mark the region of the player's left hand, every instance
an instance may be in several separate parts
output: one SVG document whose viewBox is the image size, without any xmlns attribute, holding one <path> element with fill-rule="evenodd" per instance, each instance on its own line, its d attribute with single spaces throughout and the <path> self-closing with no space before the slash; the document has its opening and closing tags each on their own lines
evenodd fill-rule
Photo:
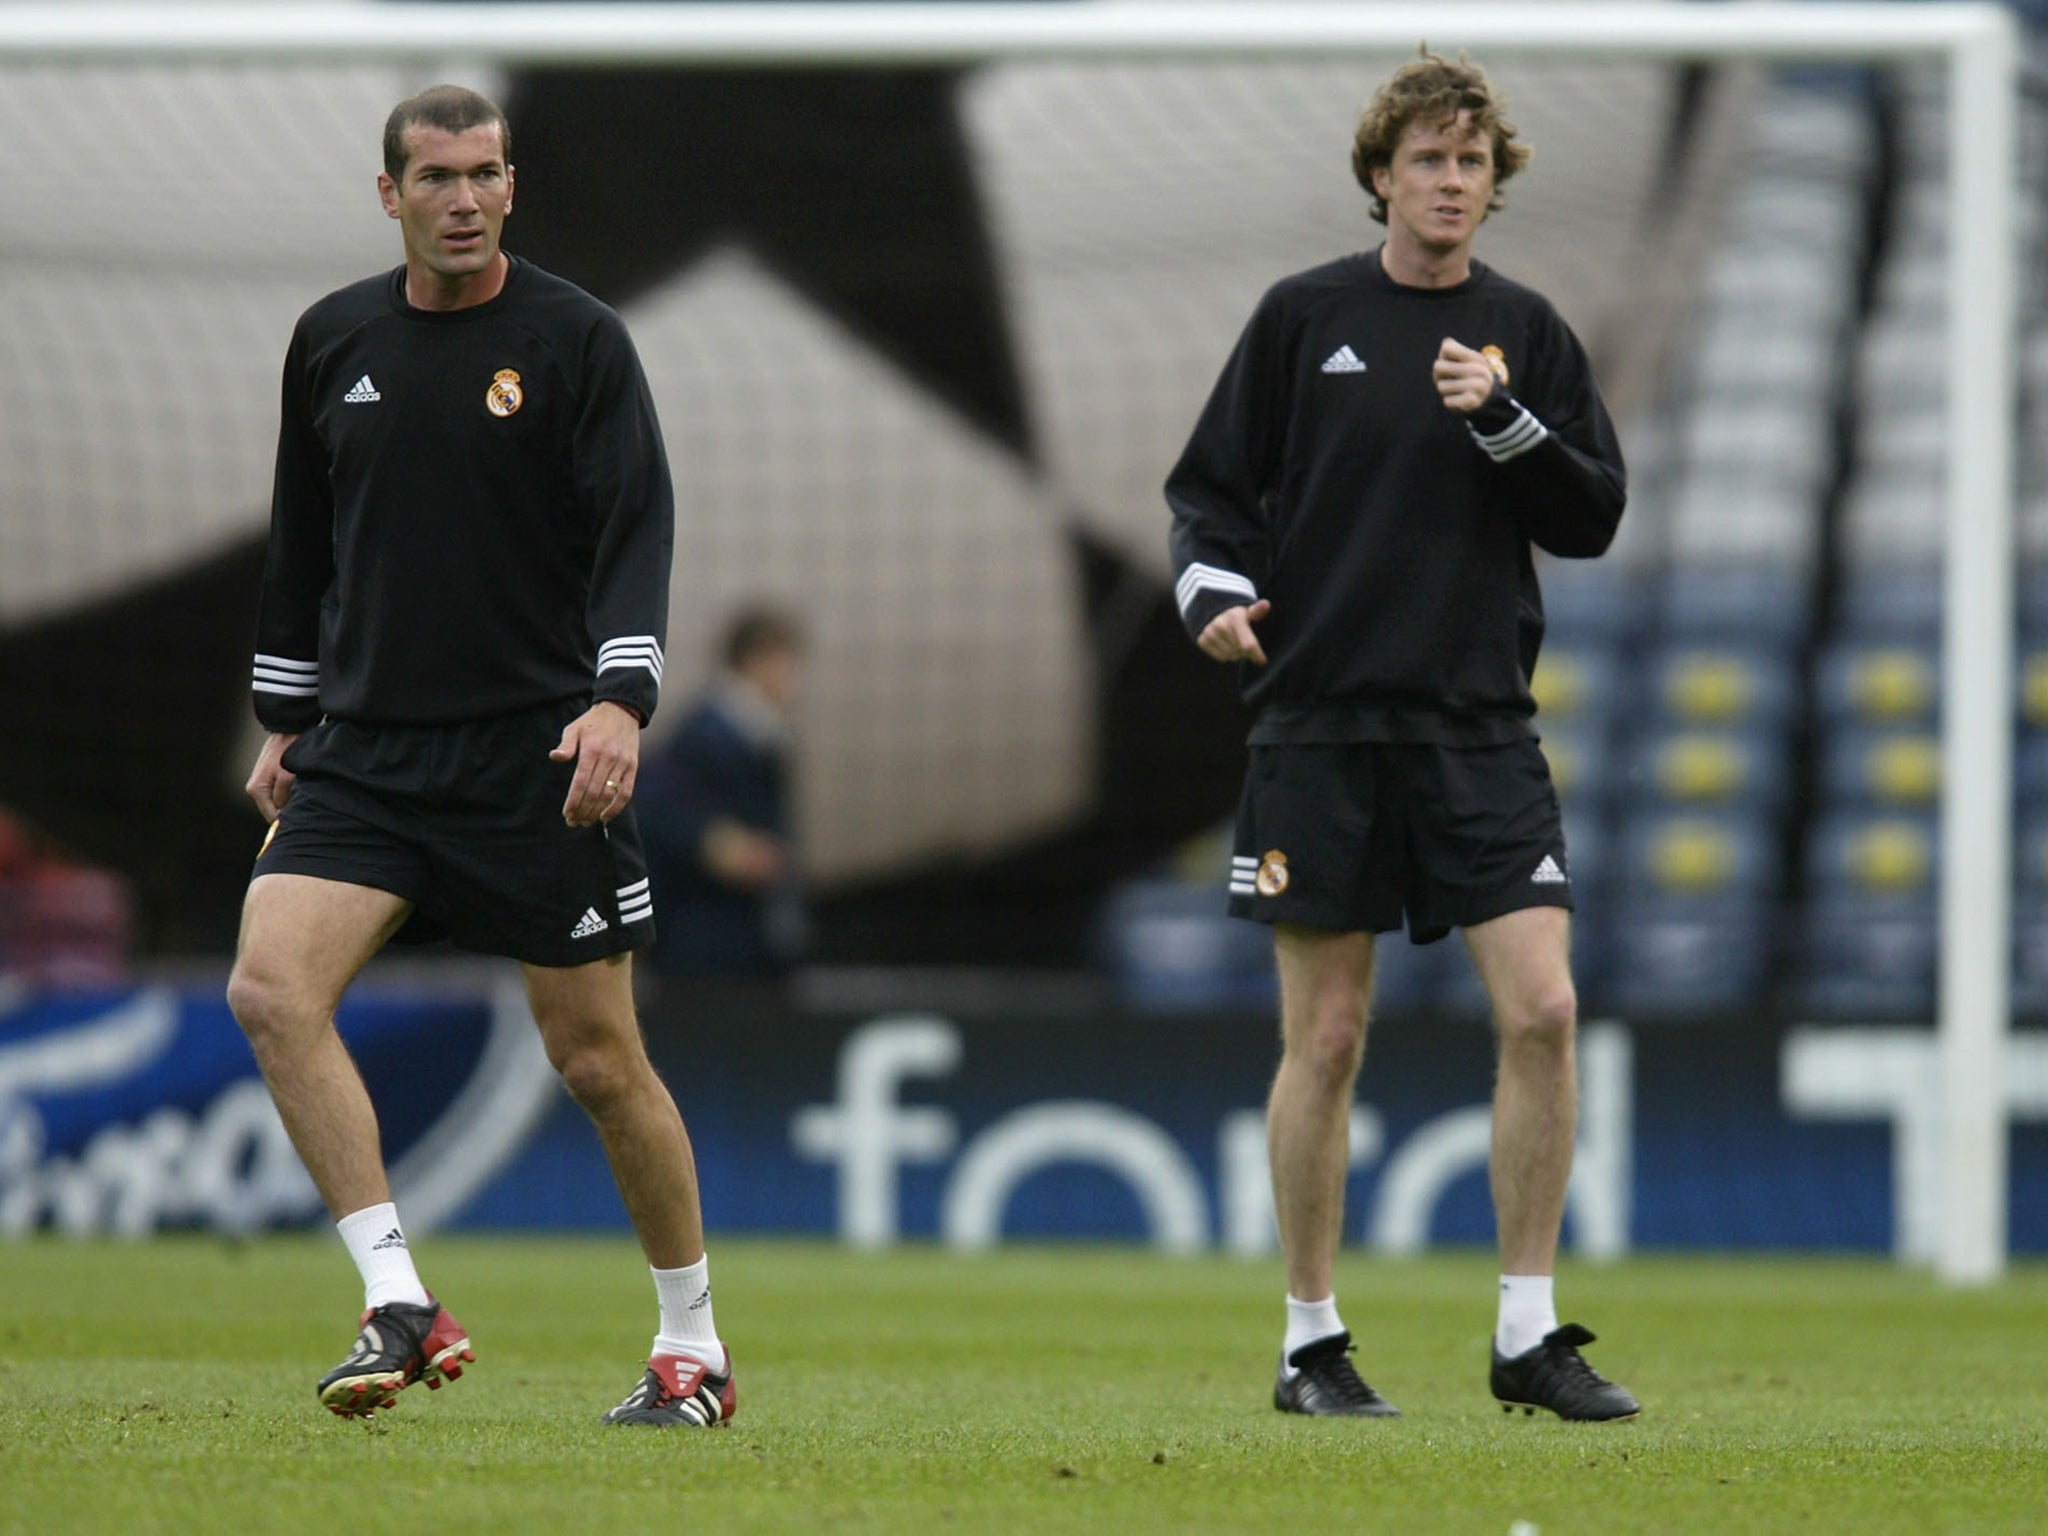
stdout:
<svg viewBox="0 0 2048 1536">
<path fill-rule="evenodd" d="M 608 701 L 601 701 L 566 726 L 559 744 L 548 755 L 557 762 L 576 761 L 576 771 L 562 809 L 568 825 L 579 827 L 611 822 L 631 801 L 637 775 L 641 725 L 633 712 Z"/>
<path fill-rule="evenodd" d="M 1498 382 L 1495 372 L 1483 354 L 1451 338 L 1444 338 L 1438 356 L 1432 367 L 1433 380 L 1444 404 L 1453 411 L 1469 414 L 1489 399 Z"/>
</svg>

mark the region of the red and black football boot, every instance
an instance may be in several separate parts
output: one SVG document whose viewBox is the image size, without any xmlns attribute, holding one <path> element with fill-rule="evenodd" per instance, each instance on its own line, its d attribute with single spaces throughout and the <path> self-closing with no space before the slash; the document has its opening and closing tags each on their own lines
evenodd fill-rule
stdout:
<svg viewBox="0 0 2048 1536">
<path fill-rule="evenodd" d="M 319 1400 L 335 1414 L 346 1417 L 368 1417 L 395 1404 L 399 1392 L 416 1381 L 424 1381 L 431 1391 L 462 1375 L 464 1364 L 476 1359 L 469 1339 L 456 1318 L 430 1296 L 427 1304 L 391 1303 L 364 1312 L 353 1352 L 318 1383 Z"/>
</svg>

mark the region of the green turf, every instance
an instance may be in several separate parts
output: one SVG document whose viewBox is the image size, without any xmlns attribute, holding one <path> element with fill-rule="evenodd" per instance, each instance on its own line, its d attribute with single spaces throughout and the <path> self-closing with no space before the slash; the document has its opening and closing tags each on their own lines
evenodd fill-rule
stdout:
<svg viewBox="0 0 2048 1536">
<path fill-rule="evenodd" d="M 584 1531 L 1214 1531 L 1507 1533 L 1520 1520 L 1545 1532 L 2038 1532 L 2048 1527 L 2048 1269 L 2028 1265 L 1995 1289 L 1955 1294 L 1883 1262 L 1650 1258 L 1561 1276 L 1564 1312 L 1604 1335 L 1588 1356 L 1646 1402 L 1634 1424 L 1585 1427 L 1500 1414 L 1484 1393 L 1493 1264 L 1477 1253 L 1392 1263 L 1347 1255 L 1339 1287 L 1367 1376 L 1406 1411 L 1399 1422 L 1314 1422 L 1273 1413 L 1267 1399 L 1282 1312 L 1277 1264 L 1091 1248 L 1033 1248 L 971 1258 L 918 1249 L 864 1256 L 816 1245 L 719 1242 L 713 1253 L 719 1319 L 739 1358 L 741 1414 L 715 1433 L 605 1431 L 596 1418 L 632 1384 L 652 1323 L 652 1292 L 635 1250 L 618 1241 L 428 1240 L 422 1260 L 476 1338 L 479 1364 L 439 1394 L 413 1388 L 374 1433 L 318 1410 L 311 1383 L 347 1349 L 358 1291 L 331 1238 L 230 1244 L 198 1239 L 131 1245 L 51 1239 L 0 1244 L 0 1530 L 29 1532 Z"/>
</svg>

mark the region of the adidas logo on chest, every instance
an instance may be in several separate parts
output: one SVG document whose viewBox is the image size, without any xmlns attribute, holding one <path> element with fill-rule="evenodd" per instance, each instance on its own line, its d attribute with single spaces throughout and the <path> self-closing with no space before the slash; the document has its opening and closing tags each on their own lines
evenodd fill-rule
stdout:
<svg viewBox="0 0 2048 1536">
<path fill-rule="evenodd" d="M 343 396 L 344 403 L 357 404 L 381 401 L 381 394 L 368 374 L 364 374 Z"/>
<path fill-rule="evenodd" d="M 1366 363 L 1360 359 L 1349 345 L 1345 343 L 1322 362 L 1320 371 L 1325 374 L 1362 373 L 1368 370 Z"/>
</svg>

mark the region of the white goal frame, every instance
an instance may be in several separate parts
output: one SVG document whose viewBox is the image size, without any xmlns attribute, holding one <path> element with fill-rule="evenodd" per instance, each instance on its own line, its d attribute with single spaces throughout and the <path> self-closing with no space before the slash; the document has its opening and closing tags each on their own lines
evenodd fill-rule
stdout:
<svg viewBox="0 0 2048 1536">
<path fill-rule="evenodd" d="M 8 4 L 0 7 L 0 62 L 332 61 L 750 65 L 920 64 L 1103 59 L 1327 58 L 1347 52 L 1411 50 L 1420 39 L 1494 60 L 1506 55 L 1682 60 L 1942 62 L 1948 78 L 1949 260 L 1948 407 L 1939 1030 L 1942 1119 L 1942 1227 L 1936 1271 L 1953 1283 L 1985 1283 L 2003 1272 L 2007 1251 L 2008 1123 L 2004 1083 L 2009 1014 L 2011 825 L 2016 224 L 2014 210 L 2021 47 L 2015 17 L 1992 3 L 1782 3 L 1778 0 L 1524 4 L 1191 3 L 634 4 L 331 4 Z"/>
</svg>

